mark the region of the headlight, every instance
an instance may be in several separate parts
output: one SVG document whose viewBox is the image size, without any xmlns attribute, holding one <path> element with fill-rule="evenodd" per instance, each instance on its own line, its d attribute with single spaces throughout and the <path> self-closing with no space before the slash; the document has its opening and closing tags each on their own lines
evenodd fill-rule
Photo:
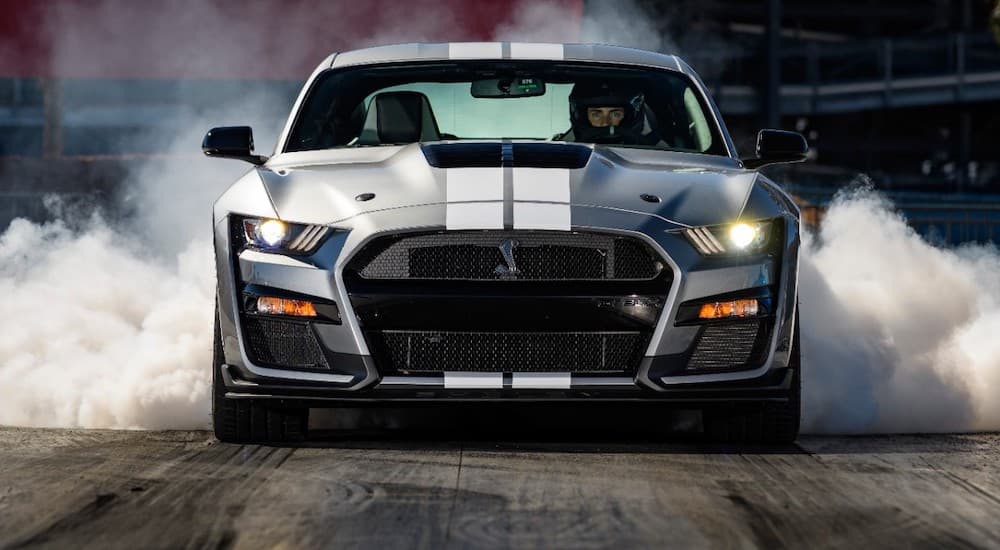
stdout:
<svg viewBox="0 0 1000 550">
<path fill-rule="evenodd" d="M 751 254 L 760 252 L 765 248 L 770 236 L 770 230 L 773 225 L 772 221 L 742 222 L 725 225 L 697 227 L 684 230 L 684 235 L 702 255 L 711 256 L 730 254 Z"/>
<path fill-rule="evenodd" d="M 764 232 L 762 227 L 758 225 L 754 225 L 743 223 L 737 223 L 730 227 L 728 233 L 729 239 L 736 249 L 742 250 L 746 249 L 762 238 Z"/>
<path fill-rule="evenodd" d="M 276 247 L 284 243 L 288 233 L 287 224 L 278 220 L 268 219 L 256 224 L 253 228 L 252 235 L 256 243 L 272 247 Z"/>
<path fill-rule="evenodd" d="M 329 227 L 321 225 L 311 225 L 290 223 L 275 219 L 249 218 L 242 218 L 243 235 L 247 246 L 258 249 L 277 252 L 300 254 L 312 253 L 331 231 Z"/>
</svg>

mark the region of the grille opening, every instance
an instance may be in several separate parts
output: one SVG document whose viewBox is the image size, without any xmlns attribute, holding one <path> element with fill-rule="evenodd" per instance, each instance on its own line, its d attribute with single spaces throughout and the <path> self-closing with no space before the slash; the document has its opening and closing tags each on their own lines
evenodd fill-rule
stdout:
<svg viewBox="0 0 1000 550">
<path fill-rule="evenodd" d="M 743 370 L 757 367 L 765 361 L 768 350 L 771 322 L 755 319 L 746 321 L 721 323 L 706 325 L 701 331 L 693 354 L 687 365 L 688 371 L 708 371 Z"/>
<path fill-rule="evenodd" d="M 647 244 L 633 237 L 591 233 L 490 231 L 470 232 L 453 232 L 402 235 L 379 238 L 367 245 L 349 264 L 348 269 L 369 280 L 404 279 L 488 281 L 495 280 L 545 281 L 553 280 L 653 280 L 665 269 L 665 264 Z M 505 256 L 502 245 L 510 250 L 510 258 Z"/>
<path fill-rule="evenodd" d="M 404 374 L 452 371 L 464 372 L 552 372 L 633 374 L 648 342 L 648 334 L 639 331 L 589 332 L 482 332 L 385 330 L 370 334 L 370 341 L 375 342 L 381 370 L 385 372 Z"/>
<path fill-rule="evenodd" d="M 242 315 L 244 337 L 248 356 L 255 363 L 293 369 L 329 370 L 329 365 L 310 326 L 306 323 L 281 320 Z"/>
</svg>

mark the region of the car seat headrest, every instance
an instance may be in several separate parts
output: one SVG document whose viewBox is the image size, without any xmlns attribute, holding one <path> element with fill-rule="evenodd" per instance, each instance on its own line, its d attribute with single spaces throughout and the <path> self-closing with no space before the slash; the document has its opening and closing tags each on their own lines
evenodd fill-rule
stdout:
<svg viewBox="0 0 1000 550">
<path fill-rule="evenodd" d="M 419 92 L 402 91 L 400 92 L 385 92 L 377 94 L 371 103 L 359 141 L 361 145 L 408 143 L 440 140 L 440 134 L 427 97 Z"/>
</svg>

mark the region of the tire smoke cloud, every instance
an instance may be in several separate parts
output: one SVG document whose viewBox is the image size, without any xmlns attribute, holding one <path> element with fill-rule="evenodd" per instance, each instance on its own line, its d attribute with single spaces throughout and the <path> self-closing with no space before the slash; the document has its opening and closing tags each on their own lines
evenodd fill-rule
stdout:
<svg viewBox="0 0 1000 550">
<path fill-rule="evenodd" d="M 836 196 L 815 235 L 806 235 L 800 266 L 800 318 L 802 323 L 804 427 L 809 431 L 843 433 L 900 432 L 944 432 L 1000 429 L 1000 410 L 995 397 L 1000 391 L 1000 343 L 995 336 L 1000 330 L 1000 254 L 994 246 L 934 247 L 914 232 L 886 198 L 867 188 L 856 188 Z"/>
<path fill-rule="evenodd" d="M 16 219 L 0 238 L 0 287 L 8 311 L 0 321 L 0 424 L 30 426 L 145 428 L 205 427 L 209 414 L 207 364 L 211 340 L 212 304 L 214 290 L 212 253 L 207 238 L 196 239 L 172 261 L 143 252 L 145 245 L 110 227 L 97 215 L 76 229 L 59 220 L 44 225 Z"/>
<path fill-rule="evenodd" d="M 246 167 L 243 163 L 201 158 L 198 146 L 207 128 L 230 124 L 252 124 L 259 150 L 267 153 L 290 106 L 287 98 L 249 91 L 220 110 L 192 109 L 175 122 L 182 130 L 164 152 L 175 156 L 148 160 L 128 175 L 120 206 L 132 214 L 124 219 L 53 202 L 55 221 L 40 224 L 18 219 L 0 235 L 0 288 L 9 310 L 0 321 L 0 425 L 165 429 L 208 427 L 214 275 L 210 235 L 211 204 Z M 937 248 L 918 238 L 882 197 L 868 190 L 839 195 L 816 234 L 805 237 L 801 266 L 805 427 L 817 432 L 942 431 L 997 429 L 1000 425 L 1000 406 L 991 398 L 1000 388 L 1000 345 L 993 336 L 999 328 L 1000 256 L 992 247 Z M 136 16 L 128 2 L 105 1 L 82 8 L 62 3 L 49 28 L 58 64 L 117 63 L 125 53 L 113 39 L 121 29 L 150 38 L 165 73 L 200 76 L 228 60 L 249 64 L 267 43 L 246 44 L 248 30 L 205 2 L 180 1 L 191 34 L 219 36 L 212 60 L 164 29 L 179 28 Z M 495 40 L 592 41 L 674 51 L 673 43 L 649 23 L 642 10 L 631 2 L 595 3 L 579 28 L 565 23 L 560 2 L 525 2 L 510 20 L 497 23 Z M 453 16 L 430 10 L 395 12 L 377 32 L 358 36 L 353 46 L 420 40 L 456 40 Z M 285 28 L 314 29 L 316 20 L 340 21 L 336 4 L 329 4 L 320 14 L 291 18 Z"/>
</svg>

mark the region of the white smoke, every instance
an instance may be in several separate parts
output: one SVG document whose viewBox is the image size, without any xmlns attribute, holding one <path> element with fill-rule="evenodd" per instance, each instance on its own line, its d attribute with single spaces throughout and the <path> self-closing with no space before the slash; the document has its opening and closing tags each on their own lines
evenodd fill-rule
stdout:
<svg viewBox="0 0 1000 550">
<path fill-rule="evenodd" d="M 212 202 L 247 166 L 238 162 L 204 159 L 197 149 L 205 130 L 213 126 L 252 123 L 259 150 L 266 153 L 289 106 L 286 99 L 251 91 L 233 99 L 224 110 L 184 112 L 175 126 L 183 129 L 167 149 L 182 156 L 146 162 L 130 175 L 125 203 L 135 215 L 124 225 L 111 225 L 98 215 L 40 225 L 17 219 L 0 237 L 0 289 L 8 309 L 0 324 L 0 425 L 151 428 L 200 428 L 208 425 L 214 279 L 210 226 Z M 1000 388 L 1000 343 L 993 337 L 1000 325 L 999 256 L 993 248 L 939 249 L 919 239 L 877 194 L 863 193 L 841 196 L 831 207 L 818 234 L 804 243 L 801 273 L 806 428 L 834 432 L 979 430 L 1000 428 L 1000 406 L 991 398 Z M 138 16 L 130 2 L 109 0 L 84 6 L 62 3 L 50 20 L 57 65 L 70 68 L 92 63 L 112 66 L 140 53 L 122 50 L 111 37 L 130 33 L 146 37 L 150 63 L 157 63 L 166 76 L 203 75 L 229 63 L 248 64 L 276 44 L 261 40 L 232 13 L 192 0 L 178 2 L 183 26 Z M 496 39 L 614 43 L 672 51 L 673 43 L 652 26 L 644 12 L 631 2 L 589 3 L 581 29 L 567 23 L 562 2 L 523 2 L 511 20 L 497 23 Z M 456 18 L 424 2 L 426 9 L 388 10 L 377 32 L 345 26 L 359 10 L 344 4 L 324 4 L 319 12 L 291 10 L 281 26 L 308 35 L 354 39 L 357 45 L 468 38 L 455 30 Z M 213 46 L 181 40 L 169 29 L 186 28 L 194 37 L 218 36 Z M 297 51 L 282 40 L 288 62 L 295 62 Z"/>
<path fill-rule="evenodd" d="M 631 1 L 619 2 L 590 2 L 580 17 L 566 17 L 566 7 L 561 2 L 524 2 L 510 20 L 498 26 L 494 32 L 494 39 L 503 41 L 553 42 L 562 43 L 583 42 L 588 43 L 611 44 L 673 53 L 676 49 L 672 41 L 658 30 L 650 14 Z"/>
<path fill-rule="evenodd" d="M 40 225 L 16 219 L 0 238 L 0 288 L 8 311 L 0 321 L 0 424 L 41 426 L 134 427 L 157 428 L 204 426 L 208 417 L 207 352 L 210 348 L 214 281 L 211 251 L 206 237 L 192 241 L 186 250 L 170 260 L 144 252 L 145 245 L 111 229 L 96 216 L 79 231 L 71 230 L 61 221 Z"/>
<path fill-rule="evenodd" d="M 829 208 L 817 236 L 806 236 L 800 270 L 805 425 L 808 430 L 823 432 L 939 432 L 999 429 L 1000 413 L 995 397 L 1000 391 L 1000 344 L 994 335 L 1000 332 L 1000 256 L 994 246 L 968 246 L 952 249 L 934 247 L 917 235 L 880 195 L 865 189 L 840 194 Z"/>
</svg>

